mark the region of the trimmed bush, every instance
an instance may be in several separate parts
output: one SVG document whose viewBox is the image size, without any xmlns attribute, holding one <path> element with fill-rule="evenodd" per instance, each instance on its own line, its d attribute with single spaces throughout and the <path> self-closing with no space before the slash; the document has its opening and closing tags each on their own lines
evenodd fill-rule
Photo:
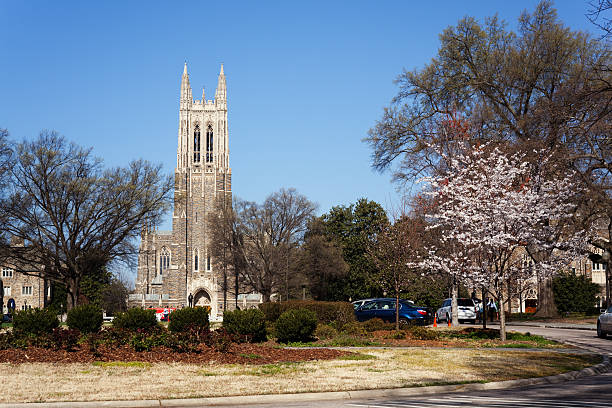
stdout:
<svg viewBox="0 0 612 408">
<path fill-rule="evenodd" d="M 267 339 L 265 320 L 265 315 L 260 309 L 249 309 L 245 310 L 225 311 L 223 317 L 223 327 L 229 333 L 242 336 L 249 342 L 261 342 Z"/>
<path fill-rule="evenodd" d="M 209 308 L 205 307 L 186 307 L 184 308 L 175 310 L 169 317 L 170 322 L 168 328 L 171 332 L 182 332 L 187 330 L 190 328 L 194 328 L 200 330 L 209 330 Z"/>
<path fill-rule="evenodd" d="M 83 333 L 94 333 L 100 331 L 103 321 L 103 312 L 99 307 L 93 304 L 87 304 L 78 306 L 70 310 L 67 315 L 67 324 L 70 329 L 76 329 Z"/>
<path fill-rule="evenodd" d="M 260 304 L 259 309 L 263 311 L 268 322 L 275 322 L 279 316 L 288 310 L 297 309 L 306 309 L 312 311 L 316 314 L 319 323 L 329 324 L 334 323 L 337 327 L 341 327 L 348 323 L 354 322 L 355 320 L 353 304 L 346 302 L 307 301 L 306 301 L 298 300 L 283 302 L 269 302 Z"/>
<path fill-rule="evenodd" d="M 373 318 L 361 323 L 363 327 L 367 332 L 372 332 L 382 330 L 395 330 L 395 323 L 388 323 L 379 318 Z"/>
<path fill-rule="evenodd" d="M 313 338 L 313 334 L 317 326 L 317 317 L 315 312 L 305 309 L 290 309 L 280 315 L 275 324 L 277 338 L 279 342 L 283 343 L 294 342 L 305 342 L 309 341 Z"/>
<path fill-rule="evenodd" d="M 16 312 L 13 319 L 13 329 L 15 333 L 29 335 L 39 335 L 45 333 L 51 333 L 55 328 L 59 327 L 59 321 L 56 314 L 51 309 L 42 309 L 35 308 Z"/>
<path fill-rule="evenodd" d="M 358 322 L 355 321 L 350 323 L 343 326 L 341 332 L 344 334 L 351 336 L 361 336 L 359 337 L 367 336 L 368 334 L 362 323 Z"/>
<path fill-rule="evenodd" d="M 125 312 L 116 314 L 113 320 L 113 327 L 120 329 L 124 329 L 134 331 L 141 329 L 147 330 L 156 327 L 158 324 L 155 314 L 155 310 L 151 309 L 131 308 Z"/>
<path fill-rule="evenodd" d="M 333 338 L 337 336 L 338 335 L 338 331 L 333 327 L 329 325 L 325 324 L 319 324 L 316 329 L 314 335 L 320 340 L 325 340 Z"/>
<path fill-rule="evenodd" d="M 412 339 L 419 340 L 434 340 L 438 339 L 439 335 L 437 331 L 426 328 L 421 326 L 411 326 L 407 331 L 409 335 Z"/>
</svg>

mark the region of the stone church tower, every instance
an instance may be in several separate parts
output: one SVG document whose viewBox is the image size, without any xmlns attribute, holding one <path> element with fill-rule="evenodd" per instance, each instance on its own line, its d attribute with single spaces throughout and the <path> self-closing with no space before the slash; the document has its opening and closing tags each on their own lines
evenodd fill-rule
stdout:
<svg viewBox="0 0 612 408">
<path fill-rule="evenodd" d="M 231 171 L 229 160 L 226 81 L 222 64 L 214 100 L 206 100 L 203 91 L 201 100 L 193 100 L 186 63 L 181 80 L 177 156 L 175 176 L 174 208 L 172 222 L 172 231 L 160 231 L 154 228 L 143 230 L 139 254 L 136 287 L 130 298 L 130 306 L 177 307 L 187 306 L 189 294 L 193 296 L 193 305 L 211 305 L 211 320 L 218 320 L 223 314 L 224 299 L 220 271 L 216 271 L 209 250 L 209 238 L 206 225 L 209 213 L 214 210 L 217 202 L 224 200 L 231 206 Z M 235 302 L 228 292 L 225 299 L 228 306 Z"/>
</svg>

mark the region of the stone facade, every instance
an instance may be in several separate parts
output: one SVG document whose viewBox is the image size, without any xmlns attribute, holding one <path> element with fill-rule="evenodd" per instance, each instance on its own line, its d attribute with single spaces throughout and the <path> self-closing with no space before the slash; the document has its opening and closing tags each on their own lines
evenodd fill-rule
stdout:
<svg viewBox="0 0 612 408">
<path fill-rule="evenodd" d="M 220 284 L 221 275 L 216 271 L 209 250 L 209 240 L 206 223 L 209 215 L 219 201 L 231 204 L 231 169 L 229 165 L 229 150 L 226 81 L 222 65 L 214 100 L 206 100 L 203 91 L 201 100 L 193 100 L 186 63 L 181 81 L 177 155 L 175 178 L 174 207 L 172 221 L 172 231 L 160 231 L 154 228 L 148 228 L 143 231 L 139 254 L 137 276 L 134 293 L 130 295 L 130 306 L 153 307 L 182 307 L 188 305 L 188 296 L 192 294 L 194 305 L 209 305 L 211 309 L 211 320 L 218 320 L 223 315 L 224 297 Z M 226 292 L 225 305 L 234 305 L 234 298 Z"/>
<path fill-rule="evenodd" d="M 3 307 L 4 314 L 8 312 L 8 301 L 12 298 L 15 302 L 15 310 L 23 310 L 33 308 L 43 308 L 46 304 L 46 300 L 45 293 L 48 299 L 49 294 L 49 287 L 41 276 L 26 275 L 19 272 L 13 266 L 2 266 L 0 269 L 0 276 L 4 290 Z"/>
</svg>

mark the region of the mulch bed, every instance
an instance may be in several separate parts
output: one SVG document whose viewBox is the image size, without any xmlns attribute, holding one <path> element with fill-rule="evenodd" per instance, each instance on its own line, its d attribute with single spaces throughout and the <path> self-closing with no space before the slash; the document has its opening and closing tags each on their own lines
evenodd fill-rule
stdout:
<svg viewBox="0 0 612 408">
<path fill-rule="evenodd" d="M 254 344 L 232 344 L 228 352 L 223 353 L 209 347 L 201 345 L 199 353 L 178 353 L 164 347 L 159 347 L 147 352 L 137 352 L 128 346 L 110 348 L 105 346 L 98 347 L 98 352 L 95 356 L 87 346 L 82 346 L 74 351 L 59 350 L 30 347 L 26 349 L 14 349 L 0 350 L 0 363 L 8 363 L 17 364 L 38 362 L 47 363 L 90 363 L 96 361 L 110 362 L 115 361 L 135 361 L 155 363 L 160 362 L 177 362 L 193 364 L 206 364 L 210 363 L 231 364 L 268 364 L 282 362 L 293 362 L 336 359 L 350 352 L 331 349 L 286 349 Z"/>
</svg>

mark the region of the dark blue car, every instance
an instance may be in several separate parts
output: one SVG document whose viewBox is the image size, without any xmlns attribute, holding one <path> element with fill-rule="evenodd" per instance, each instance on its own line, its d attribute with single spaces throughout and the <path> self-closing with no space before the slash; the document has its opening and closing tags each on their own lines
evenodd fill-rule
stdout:
<svg viewBox="0 0 612 408">
<path fill-rule="evenodd" d="M 387 322 L 395 322 L 395 299 L 391 298 L 382 298 L 380 299 L 373 299 L 359 307 L 355 311 L 355 316 L 358 321 L 365 321 L 374 318 L 379 318 Z M 427 320 L 427 308 L 421 307 L 400 299 L 399 322 L 404 324 L 408 323 L 425 324 Z"/>
</svg>

